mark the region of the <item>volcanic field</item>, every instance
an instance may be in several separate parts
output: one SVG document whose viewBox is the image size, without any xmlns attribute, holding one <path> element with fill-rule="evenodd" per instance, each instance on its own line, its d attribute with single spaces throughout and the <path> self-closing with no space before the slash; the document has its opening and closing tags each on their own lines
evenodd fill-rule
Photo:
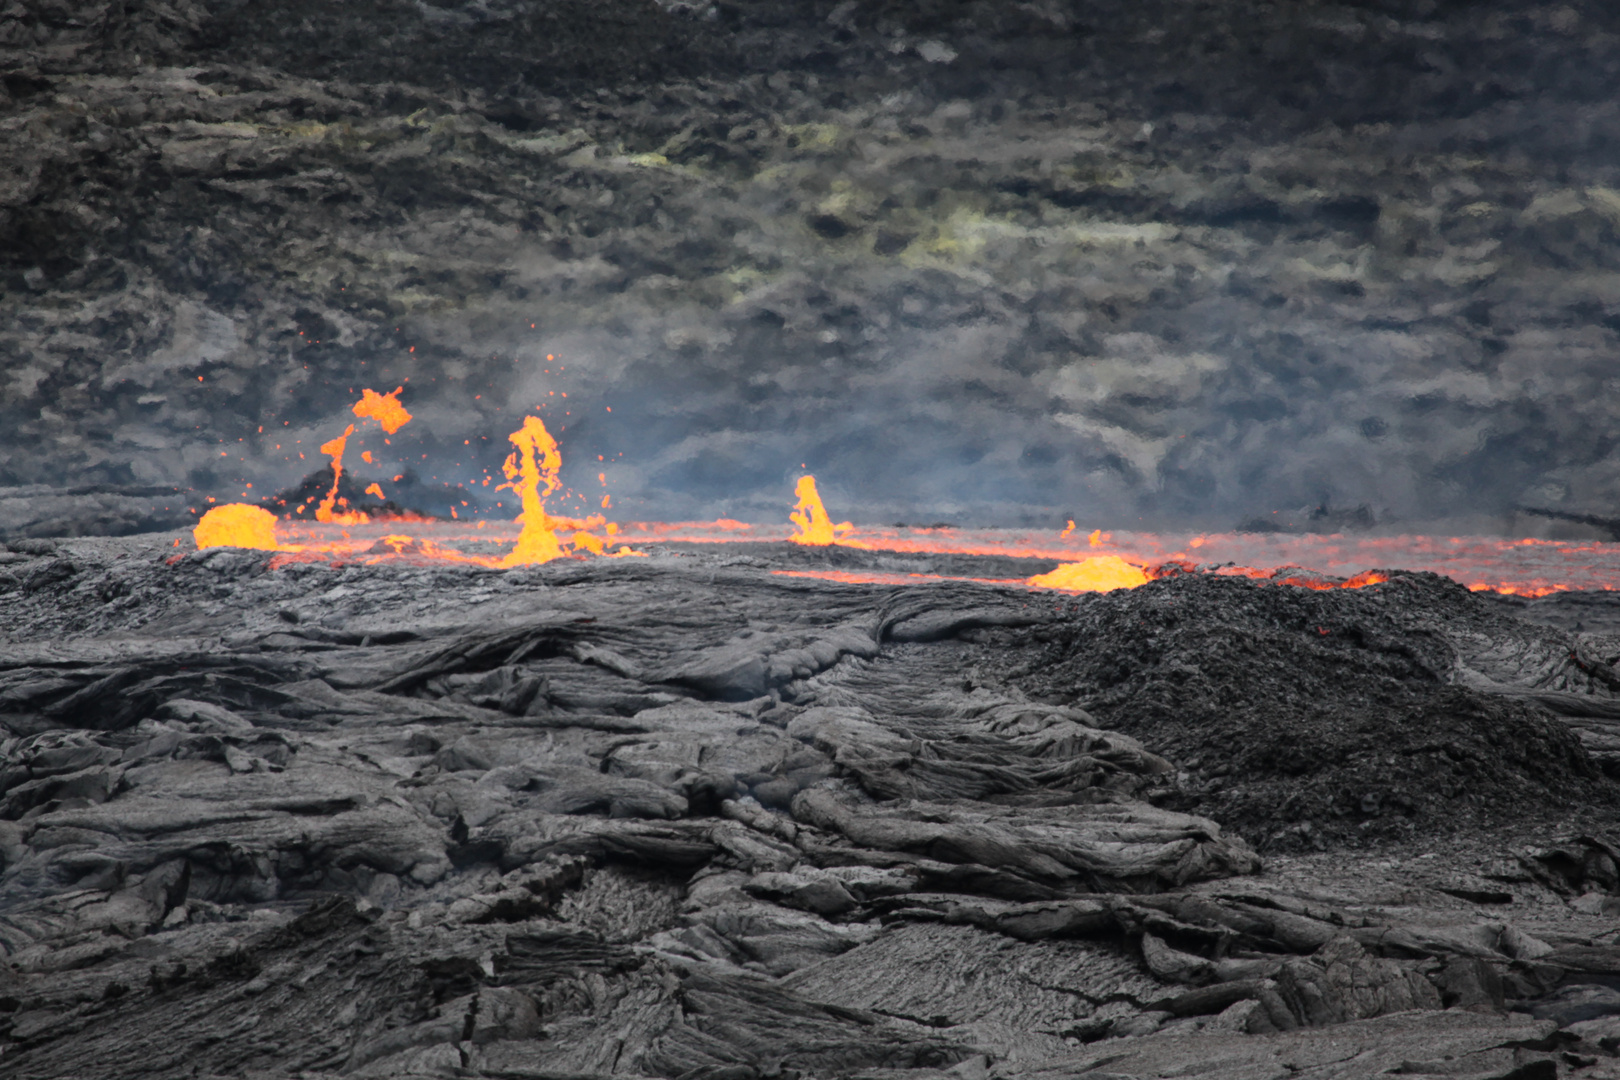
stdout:
<svg viewBox="0 0 1620 1080">
<path fill-rule="evenodd" d="M 0 1078 L 403 1080 L 1359 1080 L 1366 1077 L 1620 1080 L 1620 382 L 1620 8 L 1600 0 L 344 0 L 29 0 L 0 7 Z"/>
<path fill-rule="evenodd" d="M 832 569 L 1006 577 L 1050 569 L 1051 561 L 912 555 L 778 543 L 645 545 L 642 558 L 569 557 L 511 569 L 407 555 L 311 560 L 163 536 L 18 542 L 0 567 L 0 800 L 0 1059 L 8 1076 L 933 1077 L 1605 1076 L 1620 1042 L 1619 851 L 1601 838 L 1620 808 L 1620 603 L 1587 592 L 1524 601 L 1401 570 L 1362 588 L 1316 589 L 1192 571 L 1101 594 L 939 578 L 876 585 L 806 576 Z"/>
</svg>

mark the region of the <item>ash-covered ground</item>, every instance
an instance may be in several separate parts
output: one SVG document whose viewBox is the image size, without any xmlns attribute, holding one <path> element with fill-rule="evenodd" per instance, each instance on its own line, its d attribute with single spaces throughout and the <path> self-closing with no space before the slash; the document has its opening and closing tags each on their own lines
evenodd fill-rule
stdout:
<svg viewBox="0 0 1620 1080">
<path fill-rule="evenodd" d="M 647 558 L 571 559 L 508 571 L 403 558 L 348 566 L 229 548 L 192 551 L 164 535 L 18 543 L 0 558 L 0 1064 L 5 1076 L 878 1078 L 1215 1077 L 1612 1077 L 1620 1071 L 1619 847 L 1620 603 L 1593 593 L 1526 601 L 1484 597 L 1429 573 L 1333 592 L 1188 573 L 1100 596 L 967 581 L 856 585 L 777 573 L 827 568 L 828 554 L 785 544 L 652 546 Z M 839 550 L 839 570 L 894 566 L 895 554 Z"/>
</svg>

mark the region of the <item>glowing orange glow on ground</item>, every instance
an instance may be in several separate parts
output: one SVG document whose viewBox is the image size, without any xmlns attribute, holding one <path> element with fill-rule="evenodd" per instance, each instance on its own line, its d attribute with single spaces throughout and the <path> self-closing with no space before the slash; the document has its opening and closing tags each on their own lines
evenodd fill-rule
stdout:
<svg viewBox="0 0 1620 1080">
<path fill-rule="evenodd" d="M 1079 530 L 1067 544 L 1059 542 L 1057 527 L 1046 532 L 1004 529 L 860 529 L 852 537 L 870 549 L 921 557 L 924 571 L 928 555 L 989 555 L 1046 559 L 1050 565 L 1083 561 L 1099 554 L 1116 554 L 1151 580 L 1180 573 L 1243 577 L 1258 583 L 1322 589 L 1375 585 L 1389 574 L 1362 568 L 1380 566 L 1440 573 L 1475 589 L 1532 598 L 1568 589 L 1620 589 L 1620 542 L 1549 541 L 1527 546 L 1514 539 L 1475 536 L 1470 538 L 1210 535 L 1197 563 L 1185 557 L 1186 537 L 1146 533 L 1115 533 L 1100 553 Z M 424 520 L 410 529 L 416 543 L 397 552 L 378 541 L 401 530 L 397 522 L 342 527 L 292 519 L 277 524 L 280 547 L 272 566 L 294 561 L 375 562 L 397 558 L 412 562 L 451 561 L 499 567 L 522 529 L 512 521 L 459 522 Z M 754 524 L 736 521 L 603 523 L 595 514 L 588 521 L 550 517 L 576 559 L 591 550 L 568 533 L 570 529 L 613 538 L 603 549 L 613 555 L 618 544 L 786 544 L 796 530 L 786 522 Z M 784 569 L 788 574 L 851 582 L 916 584 L 950 575 L 847 569 L 838 570 Z M 977 580 L 1035 587 L 994 574 Z"/>
<path fill-rule="evenodd" d="M 1029 578 L 1026 583 L 1034 586 L 1084 592 L 1104 592 L 1122 588 L 1134 588 L 1147 583 L 1149 578 L 1142 568 L 1113 555 L 1103 555 L 1061 565 L 1051 572 Z"/>
<path fill-rule="evenodd" d="M 1268 574 L 1261 574 L 1260 578 L 1278 584 L 1288 584 L 1315 590 L 1327 590 L 1339 588 L 1359 588 L 1388 581 L 1387 575 L 1372 571 L 1362 572 L 1343 581 L 1332 580 L 1308 573 L 1290 573 L 1283 571 L 1275 571 Z"/>
<path fill-rule="evenodd" d="M 1026 583 L 1018 579 L 996 579 L 926 574 L 877 571 L 809 570 L 771 570 L 773 576 L 814 579 L 849 584 L 910 585 L 944 581 L 967 581 L 983 584 L 1019 586 Z"/>
<path fill-rule="evenodd" d="M 1504 595 L 1512 595 L 1533 599 L 1550 595 L 1565 590 L 1557 586 L 1538 586 L 1530 585 L 1520 586 L 1508 584 L 1504 584 L 1493 586 L 1486 583 L 1481 582 L 1468 585 L 1470 591 L 1478 592 L 1485 591 L 1494 591 Z"/>
<path fill-rule="evenodd" d="M 226 546 L 276 551 L 279 547 L 275 533 L 276 517 L 267 510 L 247 504 L 225 504 L 210 509 L 192 530 L 198 549 Z"/>
</svg>

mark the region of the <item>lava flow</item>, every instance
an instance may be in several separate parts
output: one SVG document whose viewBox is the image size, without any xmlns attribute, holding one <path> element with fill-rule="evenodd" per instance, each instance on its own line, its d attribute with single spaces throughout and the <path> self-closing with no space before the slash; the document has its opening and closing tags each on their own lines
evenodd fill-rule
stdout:
<svg viewBox="0 0 1620 1080">
<path fill-rule="evenodd" d="M 387 534 L 364 549 L 353 543 L 282 544 L 276 533 L 277 519 L 268 510 L 247 504 L 226 504 L 209 509 L 192 531 L 198 548 L 229 546 L 277 551 L 281 560 L 305 557 L 414 557 L 504 567 L 538 564 L 571 554 L 607 555 L 607 541 L 588 530 L 599 528 L 610 538 L 618 529 L 599 514 L 583 519 L 549 516 L 544 501 L 560 487 L 561 456 L 556 442 L 540 418 L 530 415 L 508 438 L 515 448 L 502 467 L 508 482 L 498 487 L 514 491 L 523 507 L 515 521 L 522 526 L 512 551 L 502 557 L 470 555 L 451 547 L 409 535 Z M 357 428 L 351 423 L 343 433 L 320 448 L 332 458 L 333 486 L 316 510 L 316 521 L 324 525 L 357 526 L 374 523 L 371 514 L 348 508 L 338 493 L 346 444 Z M 376 420 L 386 433 L 392 435 L 413 418 L 398 401 L 402 387 L 386 395 L 367 389 L 352 410 L 357 417 Z M 640 555 L 627 545 L 621 545 L 609 557 Z M 381 498 L 381 487 L 373 482 L 367 490 Z M 558 535 L 559 528 L 571 531 L 566 539 Z M 349 531 L 343 532 L 344 541 L 352 541 Z M 413 516 L 405 520 L 426 522 Z"/>
<path fill-rule="evenodd" d="M 1061 532 L 996 529 L 865 527 L 831 520 L 812 475 L 797 480 L 789 527 L 729 521 L 675 523 L 633 522 L 620 527 L 597 513 L 580 520 L 548 514 L 545 501 L 560 490 L 561 451 L 540 417 L 530 416 L 508 437 L 514 449 L 504 462 L 505 488 L 517 495 L 522 509 L 514 522 L 479 521 L 475 528 L 416 516 L 379 516 L 348 506 L 338 491 L 344 452 L 356 424 L 321 447 L 332 457 L 333 485 L 314 513 L 319 524 L 277 520 L 268 510 L 245 504 L 227 504 L 210 509 L 194 530 L 197 547 L 236 546 L 277 552 L 276 560 L 407 558 L 506 567 L 543 563 L 562 557 L 641 555 L 623 542 L 662 543 L 788 542 L 805 547 L 839 547 L 906 555 L 984 555 L 1046 560 L 1056 568 L 1028 577 L 995 580 L 999 583 L 1079 593 L 1131 588 L 1177 573 L 1201 573 L 1311 589 L 1358 588 L 1388 580 L 1388 573 L 1365 568 L 1383 566 L 1445 574 L 1473 589 L 1533 597 L 1569 589 L 1605 590 L 1620 587 L 1620 544 L 1478 537 L 1211 534 L 1083 533 L 1071 520 Z M 412 419 L 399 400 L 402 387 L 386 395 L 367 389 L 352 410 L 361 424 L 371 420 L 392 435 Z M 783 569 L 777 573 L 849 582 L 894 583 L 942 580 L 939 574 L 870 569 Z M 390 531 L 401 521 L 411 521 L 413 536 Z M 509 551 L 489 555 L 487 544 L 509 545 Z M 382 487 L 373 483 L 366 491 L 382 499 Z M 341 540 L 320 530 L 341 527 Z M 470 543 L 477 554 L 451 545 Z"/>
</svg>

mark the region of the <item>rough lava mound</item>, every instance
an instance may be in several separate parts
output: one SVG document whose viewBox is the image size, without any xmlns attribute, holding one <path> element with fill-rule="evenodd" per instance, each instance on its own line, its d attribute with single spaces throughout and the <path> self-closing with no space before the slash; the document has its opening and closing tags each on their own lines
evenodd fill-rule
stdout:
<svg viewBox="0 0 1620 1080">
<path fill-rule="evenodd" d="M 1605 710 L 1617 686 L 1613 642 L 1573 646 L 1567 633 L 1527 625 L 1496 610 L 1496 604 L 1436 575 L 1393 573 L 1387 583 L 1367 589 L 1254 588 L 1242 579 L 1190 574 L 1089 600 L 1061 628 L 1019 632 L 1051 642 L 1018 682 L 1026 691 L 1054 700 L 1079 700 L 1111 727 L 1141 739 L 1188 769 L 1187 781 L 1166 803 L 1208 814 L 1249 835 L 1264 848 L 1334 844 L 1456 829 L 1460 819 L 1500 825 L 1543 813 L 1614 804 L 1615 789 L 1601 775 L 1620 776 L 1620 755 L 1594 738 L 1589 747 L 1528 690 L 1599 697 Z M 1503 683 L 1526 688 L 1523 694 L 1503 695 Z"/>
</svg>

